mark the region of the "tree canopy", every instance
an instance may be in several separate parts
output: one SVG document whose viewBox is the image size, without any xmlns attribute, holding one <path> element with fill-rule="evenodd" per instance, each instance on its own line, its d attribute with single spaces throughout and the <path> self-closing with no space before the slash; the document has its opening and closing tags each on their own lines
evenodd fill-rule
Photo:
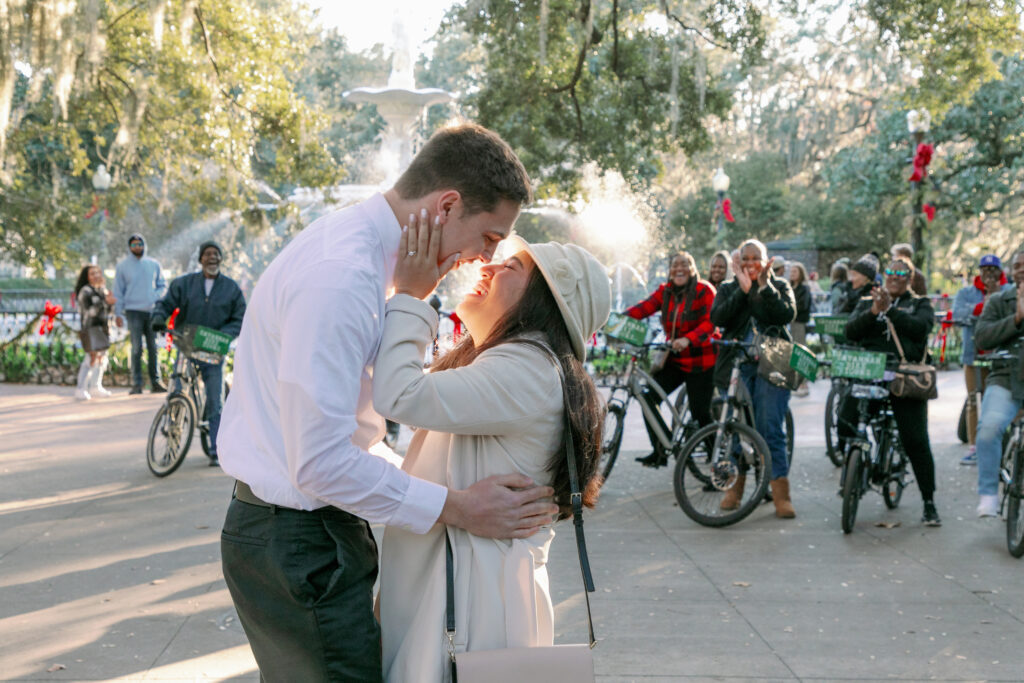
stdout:
<svg viewBox="0 0 1024 683">
<path fill-rule="evenodd" d="M 0 5 L 0 240 L 3 250 L 16 259 L 38 267 L 45 259 L 59 266 L 98 249 L 96 221 L 106 208 L 117 221 L 130 212 L 158 222 L 183 208 L 198 213 L 214 208 L 245 209 L 267 188 L 333 183 L 341 174 L 318 134 L 328 121 L 298 95 L 292 85 L 297 64 L 313 40 L 306 15 L 284 0 L 201 2 L 197 0 L 157 0 L 135 3 L 119 0 L 83 0 L 76 2 L 4 0 Z M 96 199 L 100 211 L 90 211 L 93 195 L 90 180 L 100 163 L 108 168 L 113 182 L 105 196 Z"/>
</svg>

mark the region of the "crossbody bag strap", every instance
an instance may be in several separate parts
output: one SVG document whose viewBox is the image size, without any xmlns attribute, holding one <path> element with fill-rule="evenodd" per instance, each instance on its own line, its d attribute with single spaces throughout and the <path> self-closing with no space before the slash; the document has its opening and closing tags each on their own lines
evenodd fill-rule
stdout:
<svg viewBox="0 0 1024 683">
<path fill-rule="evenodd" d="M 886 314 L 885 320 L 891 335 L 897 347 L 901 361 L 901 362 L 905 363 L 907 362 L 901 342 L 893 324 Z"/>
<path fill-rule="evenodd" d="M 596 644 L 589 595 L 595 588 L 587 552 L 583 524 L 583 508 L 576 461 L 575 445 L 568 413 L 569 399 L 562 367 L 554 351 L 545 343 L 533 339 L 520 338 L 515 341 L 540 348 L 550 356 L 559 374 L 563 395 L 564 441 L 569 472 L 571 501 L 578 554 L 584 587 L 584 594 L 587 612 L 589 644 L 592 649 Z M 445 535 L 446 553 L 446 638 L 452 676 L 452 683 L 457 683 L 454 640 L 456 634 L 454 593 L 453 553 L 449 536 L 446 529 Z"/>
</svg>

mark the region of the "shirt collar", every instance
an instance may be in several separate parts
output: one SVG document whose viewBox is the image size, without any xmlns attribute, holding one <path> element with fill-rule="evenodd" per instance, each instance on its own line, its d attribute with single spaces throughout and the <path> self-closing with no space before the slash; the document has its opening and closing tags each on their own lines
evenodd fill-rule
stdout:
<svg viewBox="0 0 1024 683">
<path fill-rule="evenodd" d="M 376 193 L 364 202 L 364 207 L 370 219 L 379 235 L 384 257 L 386 289 L 390 290 L 393 285 L 393 275 L 397 260 L 397 255 L 401 231 L 401 227 L 390 205 L 382 193 Z"/>
</svg>

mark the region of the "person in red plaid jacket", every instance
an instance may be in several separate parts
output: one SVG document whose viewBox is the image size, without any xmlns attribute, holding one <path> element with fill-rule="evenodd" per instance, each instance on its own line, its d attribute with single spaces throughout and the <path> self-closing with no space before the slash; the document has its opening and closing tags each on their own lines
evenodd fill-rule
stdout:
<svg viewBox="0 0 1024 683">
<path fill-rule="evenodd" d="M 688 252 L 680 252 L 672 257 L 669 273 L 669 279 L 646 299 L 625 311 L 626 315 L 636 319 L 642 319 L 660 312 L 667 343 L 671 344 L 672 350 L 663 368 L 652 374 L 653 378 L 668 395 L 685 382 L 691 412 L 701 427 L 712 422 L 710 407 L 713 395 L 713 371 L 716 359 L 716 348 L 710 342 L 718 334 L 709 317 L 716 290 L 709 282 L 700 279 L 695 260 Z M 645 466 L 657 468 L 668 464 L 668 457 L 650 428 L 646 426 L 654 452 L 645 457 L 636 458 Z M 661 399 L 650 391 L 645 398 L 656 411 Z"/>
</svg>

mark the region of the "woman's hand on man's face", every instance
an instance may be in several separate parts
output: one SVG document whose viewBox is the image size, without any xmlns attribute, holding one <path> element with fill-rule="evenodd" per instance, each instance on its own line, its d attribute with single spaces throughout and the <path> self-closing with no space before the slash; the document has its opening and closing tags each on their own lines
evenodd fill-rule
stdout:
<svg viewBox="0 0 1024 683">
<path fill-rule="evenodd" d="M 442 262 L 438 263 L 442 229 L 439 217 L 430 220 L 427 210 L 422 208 L 418 216 L 410 213 L 408 225 L 403 226 L 394 276 L 395 293 L 405 293 L 420 299 L 426 298 L 436 287 L 439 282 L 455 264 L 461 256 L 457 251 Z"/>
</svg>

